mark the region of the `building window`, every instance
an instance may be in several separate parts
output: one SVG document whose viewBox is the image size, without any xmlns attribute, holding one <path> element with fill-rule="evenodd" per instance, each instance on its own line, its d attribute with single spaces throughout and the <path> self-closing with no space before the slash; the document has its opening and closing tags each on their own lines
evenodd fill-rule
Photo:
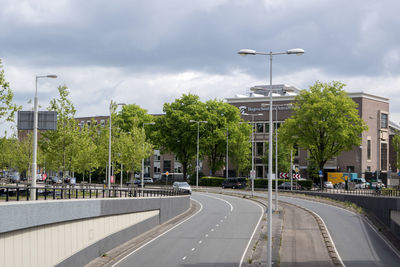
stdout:
<svg viewBox="0 0 400 267">
<path fill-rule="evenodd" d="M 386 143 L 382 143 L 381 146 L 381 170 L 383 171 L 387 171 L 387 145 Z"/>
<path fill-rule="evenodd" d="M 367 140 L 367 160 L 371 160 L 371 140 Z"/>
<path fill-rule="evenodd" d="M 367 172 L 371 172 L 371 167 L 369 166 L 367 166 L 366 170 Z"/>
<path fill-rule="evenodd" d="M 387 129 L 388 127 L 388 114 L 384 113 L 381 113 L 381 121 L 380 119 L 381 128 Z"/>
<path fill-rule="evenodd" d="M 265 123 L 265 129 L 266 133 L 269 133 L 269 123 Z"/>
<path fill-rule="evenodd" d="M 163 171 L 166 172 L 171 172 L 171 161 L 169 160 L 164 160 L 163 163 Z"/>
<path fill-rule="evenodd" d="M 262 156 L 263 154 L 263 142 L 257 142 L 256 145 L 256 156 Z"/>
<path fill-rule="evenodd" d="M 346 168 L 347 172 L 351 173 L 355 171 L 355 167 L 353 166 L 347 166 Z"/>
<path fill-rule="evenodd" d="M 103 128 L 105 125 L 105 120 L 101 120 L 100 123 Z"/>
<path fill-rule="evenodd" d="M 256 166 L 256 177 L 263 177 L 263 166 Z"/>
<path fill-rule="evenodd" d="M 263 133 L 264 131 L 264 124 L 262 123 L 256 123 L 256 132 L 259 133 Z"/>
</svg>

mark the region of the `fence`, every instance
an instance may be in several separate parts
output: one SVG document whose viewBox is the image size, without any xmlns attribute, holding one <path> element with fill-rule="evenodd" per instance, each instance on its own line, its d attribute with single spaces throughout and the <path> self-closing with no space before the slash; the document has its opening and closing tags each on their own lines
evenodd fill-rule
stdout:
<svg viewBox="0 0 400 267">
<path fill-rule="evenodd" d="M 141 189 L 136 187 L 126 188 L 113 188 L 109 189 L 97 188 L 71 187 L 73 186 L 65 187 L 38 187 L 0 186 L 0 200 L 10 201 L 31 200 L 30 194 L 31 190 L 36 190 L 36 200 L 60 199 L 103 198 L 142 197 L 156 197 L 169 196 L 186 195 L 191 193 L 184 190 L 169 188 L 163 188 Z"/>
</svg>

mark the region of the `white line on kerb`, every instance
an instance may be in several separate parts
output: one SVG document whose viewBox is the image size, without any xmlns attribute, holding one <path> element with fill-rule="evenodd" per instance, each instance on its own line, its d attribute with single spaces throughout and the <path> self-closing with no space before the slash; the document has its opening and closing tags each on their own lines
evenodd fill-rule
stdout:
<svg viewBox="0 0 400 267">
<path fill-rule="evenodd" d="M 260 205 L 259 204 L 249 200 L 247 200 L 254 204 L 258 205 L 262 211 L 260 217 L 256 226 L 249 240 L 245 250 L 240 261 L 239 267 L 241 267 L 243 263 L 244 258 L 246 254 L 252 240 L 258 228 L 264 214 L 264 208 Z"/>
<path fill-rule="evenodd" d="M 200 205 L 200 209 L 194 214 L 183 221 L 177 224 L 171 228 L 157 236 L 151 240 L 147 242 L 127 255 L 111 266 L 114 267 L 121 262 L 127 258 L 131 255 L 138 251 L 149 244 L 156 240 L 167 233 L 180 225 L 189 220 L 201 212 L 203 208 L 203 205 L 198 201 L 194 199 L 192 199 Z M 185 256 L 184 258 L 186 258 Z"/>
</svg>

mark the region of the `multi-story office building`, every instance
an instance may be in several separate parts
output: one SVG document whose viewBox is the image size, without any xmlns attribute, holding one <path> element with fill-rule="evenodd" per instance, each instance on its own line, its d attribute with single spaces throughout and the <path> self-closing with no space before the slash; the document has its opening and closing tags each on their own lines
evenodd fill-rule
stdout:
<svg viewBox="0 0 400 267">
<path fill-rule="evenodd" d="M 358 104 L 359 115 L 365 122 L 368 126 L 368 131 L 362 132 L 362 145 L 354 147 L 351 151 L 342 152 L 338 157 L 332 159 L 325 164 L 324 171 L 357 172 L 361 178 L 367 172 L 387 173 L 389 169 L 389 99 L 362 92 L 357 93 L 348 93 L 349 97 Z M 262 107 L 269 104 L 269 86 L 258 86 L 251 88 L 249 95 L 237 95 L 236 97 L 227 99 L 228 103 L 237 107 L 241 111 L 243 119 L 248 120 L 252 120 L 252 114 L 263 114 L 260 116 L 254 116 L 255 128 L 255 162 L 256 176 L 261 178 L 266 177 L 267 170 L 261 159 L 265 151 L 265 143 L 268 139 L 269 127 L 269 107 Z M 273 118 L 275 127 L 279 125 L 292 114 L 292 104 L 299 91 L 297 88 L 285 85 L 273 85 L 272 89 L 281 93 L 273 93 Z M 300 150 L 295 157 L 295 167 L 298 168 L 303 177 L 307 177 L 307 151 Z"/>
</svg>

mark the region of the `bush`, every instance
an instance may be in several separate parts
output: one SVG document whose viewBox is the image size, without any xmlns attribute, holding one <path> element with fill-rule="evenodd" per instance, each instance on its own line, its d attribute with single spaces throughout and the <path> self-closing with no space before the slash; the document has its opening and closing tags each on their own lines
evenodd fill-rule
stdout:
<svg viewBox="0 0 400 267">
<path fill-rule="evenodd" d="M 225 178 L 217 177 L 208 177 L 204 176 L 199 179 L 199 185 L 202 186 L 215 186 L 220 187 L 222 186 L 222 182 L 226 179 Z"/>
</svg>

